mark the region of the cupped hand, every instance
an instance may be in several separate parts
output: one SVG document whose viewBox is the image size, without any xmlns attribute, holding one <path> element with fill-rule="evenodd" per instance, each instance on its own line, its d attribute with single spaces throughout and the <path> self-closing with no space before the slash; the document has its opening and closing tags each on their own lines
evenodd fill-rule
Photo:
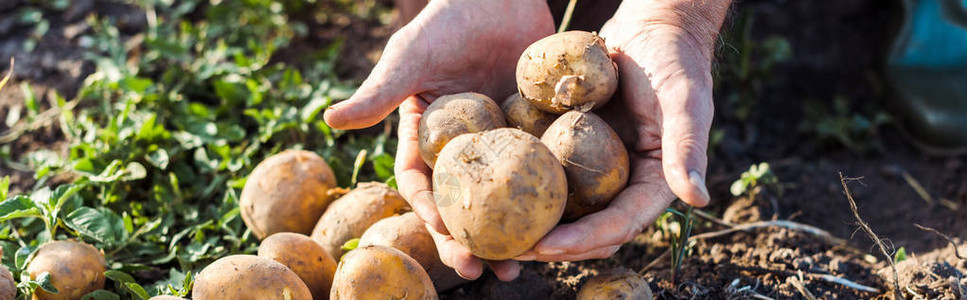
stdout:
<svg viewBox="0 0 967 300">
<path fill-rule="evenodd" d="M 465 92 L 479 92 L 499 101 L 516 91 L 515 68 L 520 55 L 526 47 L 535 41 L 553 33 L 554 24 L 546 3 L 541 0 L 506 0 L 484 1 L 460 0 L 438 0 L 430 2 L 417 17 L 390 38 L 379 61 L 372 72 L 352 97 L 327 109 L 324 116 L 327 123 L 333 128 L 350 129 L 369 127 L 379 122 L 399 106 L 400 120 L 398 131 L 399 142 L 396 155 L 395 172 L 400 192 L 407 200 L 418 216 L 425 221 L 432 232 L 443 262 L 452 267 L 463 277 L 474 280 L 483 273 L 483 262 L 449 236 L 435 205 L 431 185 L 431 169 L 425 164 L 418 151 L 418 127 L 421 116 L 427 105 L 439 96 Z M 512 280 L 519 273 L 519 265 L 513 261 L 488 262 L 500 280 Z"/>
<path fill-rule="evenodd" d="M 628 147 L 631 167 L 628 185 L 605 210 L 585 216 L 573 223 L 558 225 L 530 251 L 520 256 L 517 260 L 570 261 L 609 257 L 653 222 L 676 197 L 693 206 L 705 206 L 710 200 L 704 181 L 707 161 L 706 152 L 713 113 L 711 63 L 714 41 L 729 1 L 704 0 L 706 5 L 719 4 L 713 7 L 696 6 L 689 0 L 661 2 L 680 3 L 686 7 L 640 6 L 640 2 L 626 1 L 614 17 L 605 24 L 600 33 L 605 40 L 619 69 L 619 90 L 617 96 L 598 111 L 616 131 Z"/>
</svg>

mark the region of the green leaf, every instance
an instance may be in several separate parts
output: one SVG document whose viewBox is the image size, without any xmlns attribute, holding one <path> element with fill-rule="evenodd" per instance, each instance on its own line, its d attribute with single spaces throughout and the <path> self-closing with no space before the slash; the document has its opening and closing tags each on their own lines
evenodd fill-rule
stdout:
<svg viewBox="0 0 967 300">
<path fill-rule="evenodd" d="M 342 245 L 341 249 L 345 251 L 350 251 L 356 249 L 359 245 L 359 238 L 355 238 L 350 240 L 349 240 Z"/>
<path fill-rule="evenodd" d="M 13 197 L 0 202 L 0 221 L 4 221 L 17 218 L 32 217 L 41 217 L 42 215 L 41 211 L 29 197 L 21 195 L 17 195 Z"/>
<path fill-rule="evenodd" d="M 9 193 L 10 180 L 9 176 L 4 176 L 2 180 L 0 180 L 0 199 L 7 199 L 8 191 Z"/>
<path fill-rule="evenodd" d="M 21 88 L 23 92 L 24 98 L 24 102 L 31 116 L 39 112 L 39 108 L 36 99 L 35 94 L 31 86 L 25 81 L 21 83 Z"/>
<path fill-rule="evenodd" d="M 66 225 L 84 236 L 105 244 L 113 246 L 127 239 L 127 233 L 124 228 L 123 219 L 113 212 L 105 208 L 99 209 L 95 209 L 87 207 L 81 207 L 73 211 L 65 220 Z"/>
<path fill-rule="evenodd" d="M 746 189 L 746 182 L 741 179 L 734 181 L 730 188 L 730 191 L 732 195 L 737 197 L 745 193 Z"/>
<path fill-rule="evenodd" d="M 125 285 L 128 289 L 133 294 L 137 295 L 140 299 L 146 300 L 150 298 L 150 296 L 144 288 L 140 285 L 135 282 L 127 282 L 129 283 L 125 283 Z"/>
<path fill-rule="evenodd" d="M 43 272 L 37 277 L 36 282 L 40 288 L 49 293 L 56 294 L 58 293 L 58 289 L 52 284 L 49 272 Z"/>
<path fill-rule="evenodd" d="M 898 263 L 906 260 L 907 258 L 905 247 L 901 247 L 895 252 L 894 257 L 894 263 Z"/>
<path fill-rule="evenodd" d="M 354 186 L 356 185 L 359 173 L 365 163 L 368 151 L 364 149 L 359 152 L 354 163 L 354 168 L 352 174 L 351 181 L 351 185 Z"/>
<path fill-rule="evenodd" d="M 12 78 L 13 73 L 15 64 L 15 61 L 13 57 L 11 57 L 10 62 L 10 67 L 7 73 L 3 78 L 4 79 L 0 79 L 0 89 L 1 91 L 10 78 Z"/>
<path fill-rule="evenodd" d="M 151 79 L 138 77 L 124 77 L 119 83 L 120 87 L 127 91 L 133 92 L 139 94 L 143 94 L 149 87 L 153 85 L 153 81 Z"/>
<path fill-rule="evenodd" d="M 15 265 L 17 269 L 25 269 L 35 251 L 36 251 L 37 247 L 29 246 L 19 248 L 15 254 Z"/>
<path fill-rule="evenodd" d="M 170 159 L 166 150 L 164 149 L 158 149 L 151 152 L 146 155 L 145 159 L 152 165 L 162 170 L 166 169 Z"/>
<path fill-rule="evenodd" d="M 81 300 L 117 300 L 121 299 L 120 296 L 112 292 L 105 290 L 97 290 L 83 296 Z"/>
</svg>

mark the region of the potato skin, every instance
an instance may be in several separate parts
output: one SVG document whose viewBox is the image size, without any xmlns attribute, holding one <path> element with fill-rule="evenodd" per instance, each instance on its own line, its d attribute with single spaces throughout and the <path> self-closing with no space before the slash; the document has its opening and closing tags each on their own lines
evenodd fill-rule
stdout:
<svg viewBox="0 0 967 300">
<path fill-rule="evenodd" d="M 299 276 L 309 289 L 314 299 L 328 299 L 329 292 L 337 264 L 334 258 L 327 253 L 322 247 L 307 236 L 295 233 L 276 233 L 262 241 L 258 250 L 258 256 L 268 258 L 281 263 L 290 269 Z"/>
<path fill-rule="evenodd" d="M 441 260 L 433 239 L 422 220 L 414 212 L 408 212 L 401 215 L 389 217 L 377 222 L 367 229 L 360 239 L 359 246 L 376 245 L 390 247 L 401 251 L 415 260 L 426 270 L 438 292 L 447 290 L 469 281 L 462 278 L 451 268 L 445 265 Z"/>
<path fill-rule="evenodd" d="M 40 247 L 26 269 L 32 280 L 36 279 L 44 272 L 49 272 L 51 282 L 58 290 L 58 294 L 50 294 L 38 288 L 35 292 L 32 299 L 79 299 L 86 294 L 104 287 L 105 279 L 106 263 L 102 253 L 94 247 L 86 243 L 75 241 L 54 241 L 45 244 Z"/>
<path fill-rule="evenodd" d="M 575 299 L 579 300 L 608 299 L 650 300 L 654 298 L 648 283 L 640 276 L 634 272 L 626 269 L 619 269 L 611 272 L 600 274 L 590 278 L 580 289 Z"/>
<path fill-rule="evenodd" d="M 339 299 L 411 299 L 424 300 L 438 299 L 438 296 L 429 277 L 422 267 L 415 260 L 399 250 L 383 246 L 370 245 L 357 248 L 349 252 L 339 263 L 329 298 L 334 300 Z"/>
<path fill-rule="evenodd" d="M 427 107 L 421 118 L 418 131 L 420 153 L 427 165 L 433 167 L 439 152 L 449 140 L 462 134 L 484 131 L 507 126 L 500 108 L 495 101 L 485 95 L 471 92 L 441 96 Z"/>
<path fill-rule="evenodd" d="M 433 185 L 440 215 L 453 237 L 476 256 L 490 260 L 503 260 L 515 257 L 530 249 L 558 223 L 563 213 L 567 195 L 567 185 L 563 168 L 548 148 L 535 137 L 518 129 L 502 128 L 486 132 L 461 135 L 451 141 L 441 152 L 433 173 Z"/>
<path fill-rule="evenodd" d="M 517 64 L 516 77 L 519 91 L 522 96 L 543 111 L 560 114 L 572 109 L 586 111 L 599 107 L 606 103 L 617 89 L 618 79 L 617 65 L 611 60 L 604 40 L 596 34 L 583 31 L 569 31 L 549 36 L 539 40 L 526 48 Z"/>
<path fill-rule="evenodd" d="M 503 110 L 508 126 L 513 128 L 516 127 L 539 138 L 543 133 L 557 117 L 557 115 L 540 110 L 528 101 L 521 97 L 519 92 L 507 97 L 501 105 L 501 109 Z"/>
<path fill-rule="evenodd" d="M 569 186 L 569 193 L 563 221 L 574 221 L 586 215 L 606 208 L 613 198 L 624 189 L 629 177 L 629 158 L 626 148 L 615 132 L 603 119 L 592 113 L 570 111 L 557 119 L 545 132 L 541 140 L 554 154 L 564 168 Z"/>
<path fill-rule="evenodd" d="M 325 161 L 313 152 L 297 150 L 287 150 L 263 160 L 255 167 L 242 190 L 239 204 L 243 221 L 260 240 L 274 233 L 281 232 L 293 232 L 307 234 L 311 232 L 313 226 L 332 200 L 327 194 L 328 190 L 337 186 L 334 173 Z"/>
<path fill-rule="evenodd" d="M 345 251 L 340 248 L 347 241 L 359 237 L 373 224 L 380 220 L 409 210 L 408 204 L 396 190 L 382 183 L 376 182 L 360 183 L 358 187 L 333 202 L 328 210 L 319 219 L 310 237 L 322 246 L 324 250 L 335 258 L 341 257 Z"/>
<path fill-rule="evenodd" d="M 230 255 L 217 260 L 206 267 L 196 277 L 192 291 L 192 299 L 198 300 L 215 299 L 231 299 L 246 300 L 269 299 L 313 299 L 307 286 L 294 272 L 284 265 L 271 259 L 250 255 Z"/>
</svg>

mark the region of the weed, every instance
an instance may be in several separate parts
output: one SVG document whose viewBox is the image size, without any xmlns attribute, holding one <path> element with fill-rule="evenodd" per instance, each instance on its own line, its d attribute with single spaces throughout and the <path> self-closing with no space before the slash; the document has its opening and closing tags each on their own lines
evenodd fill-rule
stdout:
<svg viewBox="0 0 967 300">
<path fill-rule="evenodd" d="M 756 165 L 750 166 L 749 170 L 741 174 L 740 178 L 731 184 L 730 191 L 733 196 L 740 196 L 745 194 L 754 199 L 761 193 L 763 189 L 769 189 L 781 197 L 785 186 L 779 182 L 778 177 L 775 176 L 768 163 L 763 162 Z"/>
<path fill-rule="evenodd" d="M 891 122 L 892 118 L 884 112 L 878 111 L 871 114 L 862 113 L 851 107 L 851 101 L 845 97 L 839 96 L 834 99 L 831 110 L 820 102 L 813 100 L 805 101 L 803 105 L 804 117 L 799 126 L 799 132 L 812 136 L 820 142 L 835 142 L 858 154 L 864 154 L 873 149 L 883 149 L 879 142 L 877 129 L 881 126 Z"/>
<path fill-rule="evenodd" d="M 694 219 L 692 215 L 693 208 L 690 205 L 684 213 L 673 208 L 667 208 L 665 212 L 656 221 L 656 226 L 661 233 L 663 238 L 668 239 L 670 244 L 669 248 L 671 260 L 671 264 L 672 282 L 677 284 L 681 268 L 685 258 L 691 255 L 693 244 L 689 241 L 694 225 Z"/>
</svg>

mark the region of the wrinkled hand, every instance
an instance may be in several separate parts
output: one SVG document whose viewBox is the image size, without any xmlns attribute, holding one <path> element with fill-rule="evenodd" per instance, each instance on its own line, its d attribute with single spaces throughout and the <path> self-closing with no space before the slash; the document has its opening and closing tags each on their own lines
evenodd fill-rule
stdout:
<svg viewBox="0 0 967 300">
<path fill-rule="evenodd" d="M 630 241 L 655 219 L 676 197 L 693 206 L 704 206 L 710 201 L 704 180 L 707 161 L 706 152 L 713 111 L 712 95 L 711 60 L 714 41 L 728 5 L 728 1 L 709 0 L 702 4 L 694 4 L 702 1 L 681 0 L 664 2 L 652 1 L 641 7 L 642 2 L 626 1 L 613 18 L 606 23 L 600 34 L 605 40 L 619 69 L 619 94 L 598 112 L 616 131 L 628 147 L 631 167 L 628 185 L 605 210 L 584 217 L 573 223 L 558 226 L 540 241 L 534 249 L 520 256 L 517 260 L 570 261 L 611 257 L 624 243 Z M 660 7 L 675 2 L 681 3 L 682 7 Z"/>
<path fill-rule="evenodd" d="M 553 20 L 546 3 L 541 0 L 504 0 L 482 1 L 460 0 L 437 0 L 431 2 L 414 20 L 402 28 L 390 38 L 381 58 L 370 75 L 351 98 L 329 108 L 325 113 L 325 120 L 332 127 L 342 129 L 364 128 L 376 124 L 399 106 L 400 110 L 399 139 L 395 167 L 395 171 L 400 191 L 420 218 L 426 222 L 435 240 L 443 262 L 452 267 L 463 277 L 474 280 L 484 272 L 482 262 L 449 236 L 437 210 L 431 191 L 431 169 L 425 164 L 418 151 L 418 127 L 421 116 L 427 105 L 439 96 L 470 91 L 482 93 L 499 101 L 516 91 L 515 68 L 520 55 L 527 46 L 539 39 L 553 33 Z M 513 280 L 519 272 L 519 264 L 515 261 L 488 262 L 500 280 Z"/>
</svg>

